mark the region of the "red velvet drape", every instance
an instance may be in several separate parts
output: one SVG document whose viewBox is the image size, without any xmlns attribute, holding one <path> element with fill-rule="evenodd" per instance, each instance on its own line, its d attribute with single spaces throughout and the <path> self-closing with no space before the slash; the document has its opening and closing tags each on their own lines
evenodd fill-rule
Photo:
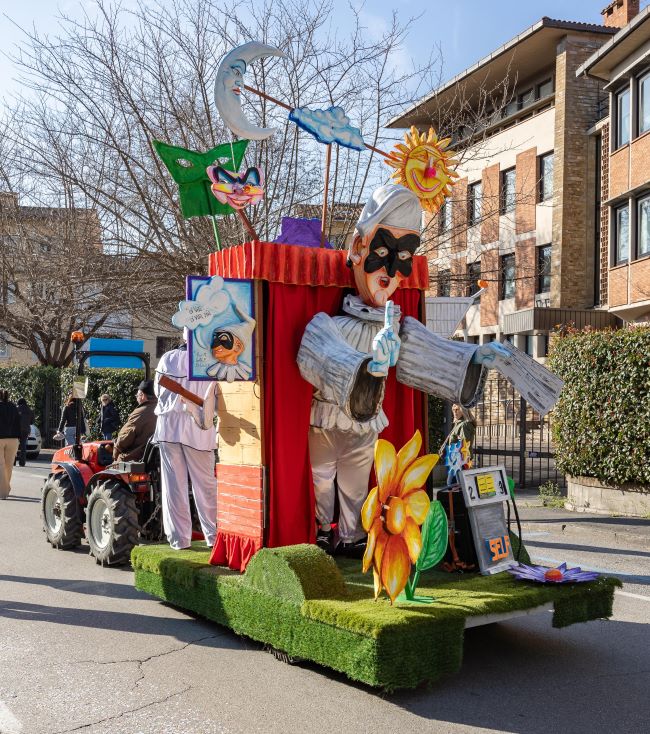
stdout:
<svg viewBox="0 0 650 734">
<path fill-rule="evenodd" d="M 266 449 L 269 520 L 265 545 L 271 547 L 315 541 L 314 500 L 308 445 L 310 408 L 313 389 L 300 375 L 296 362 L 296 357 L 306 325 L 317 312 L 323 311 L 333 316 L 339 313 L 345 290 L 336 287 L 304 286 L 269 283 L 266 317 L 264 368 L 265 402 L 264 427 L 266 438 Z M 383 406 L 391 424 L 382 435 L 400 448 L 413 434 L 416 428 L 423 428 L 422 395 L 396 382 L 394 372 L 390 372 Z M 401 306 L 403 315 L 418 317 L 421 293 L 418 289 L 399 289 L 393 299 Z"/>
</svg>

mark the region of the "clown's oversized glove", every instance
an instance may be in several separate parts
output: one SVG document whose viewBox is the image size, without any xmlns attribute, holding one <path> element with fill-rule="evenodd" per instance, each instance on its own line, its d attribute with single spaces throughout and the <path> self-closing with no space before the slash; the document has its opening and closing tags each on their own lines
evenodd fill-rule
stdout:
<svg viewBox="0 0 650 734">
<path fill-rule="evenodd" d="M 503 346 L 497 342 L 491 342 L 481 346 L 475 351 L 471 363 L 483 365 L 487 367 L 491 367 L 498 356 L 506 358 L 510 355 L 509 351 Z"/>
<path fill-rule="evenodd" d="M 203 405 L 200 406 L 182 397 L 183 409 L 190 414 L 197 426 L 203 430 L 208 430 L 212 428 L 214 424 L 214 417 L 216 410 L 216 400 L 217 382 L 210 382 L 207 386 L 203 400 Z"/>
<path fill-rule="evenodd" d="M 389 300 L 386 304 L 384 326 L 375 337 L 372 344 L 372 351 L 373 359 L 368 363 L 367 368 L 368 373 L 375 377 L 381 378 L 387 376 L 389 367 L 394 367 L 397 363 L 399 355 L 401 342 L 399 336 L 395 333 L 393 324 L 394 314 L 394 307 L 393 302 Z"/>
</svg>

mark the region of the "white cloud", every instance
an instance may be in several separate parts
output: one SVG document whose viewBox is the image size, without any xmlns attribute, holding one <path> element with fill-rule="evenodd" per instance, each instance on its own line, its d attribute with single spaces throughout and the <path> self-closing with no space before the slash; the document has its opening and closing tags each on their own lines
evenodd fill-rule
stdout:
<svg viewBox="0 0 650 734">
<path fill-rule="evenodd" d="M 196 295 L 196 300 L 184 300 L 179 303 L 179 310 L 173 315 L 172 320 L 173 325 L 179 328 L 186 327 L 193 330 L 201 326 L 205 326 L 211 322 L 215 316 L 226 310 L 230 304 L 230 295 L 223 289 L 224 281 L 220 276 L 213 276 L 209 282 L 199 288 Z"/>
</svg>

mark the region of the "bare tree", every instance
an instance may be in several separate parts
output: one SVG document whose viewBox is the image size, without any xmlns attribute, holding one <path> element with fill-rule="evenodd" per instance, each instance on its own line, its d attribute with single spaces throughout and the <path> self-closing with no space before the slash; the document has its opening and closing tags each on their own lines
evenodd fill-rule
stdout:
<svg viewBox="0 0 650 734">
<path fill-rule="evenodd" d="M 391 134 L 382 127 L 403 105 L 404 91 L 421 79 L 422 69 L 399 71 L 391 60 L 404 41 L 411 21 L 400 24 L 394 16 L 381 37 L 370 37 L 354 9 L 349 30 L 337 29 L 331 5 L 323 0 L 248 0 L 227 8 L 216 0 L 175 0 L 162 7 L 149 4 L 128 11 L 105 0 L 97 0 L 96 7 L 79 21 L 63 15 L 57 35 L 29 31 L 16 58 L 25 92 L 14 110 L 9 132 L 12 154 L 4 163 L 7 180 L 18 177 L 38 203 L 59 203 L 63 191 L 79 205 L 96 209 L 101 222 L 105 247 L 113 253 L 146 255 L 155 264 L 153 278 L 177 299 L 184 274 L 206 271 L 207 254 L 215 249 L 211 223 L 205 219 L 182 219 L 177 189 L 151 145 L 153 138 L 194 150 L 208 150 L 233 138 L 217 115 L 212 98 L 212 86 L 219 59 L 234 46 L 255 39 L 276 46 L 288 54 L 286 59 L 267 59 L 249 68 L 247 82 L 294 106 L 342 106 L 370 145 L 391 147 Z M 286 120 L 286 111 L 250 94 L 243 102 L 245 114 L 260 125 L 278 128 L 270 139 L 249 144 L 247 164 L 260 166 L 266 174 L 266 198 L 250 215 L 261 238 L 274 238 L 282 216 L 290 215 L 296 205 L 323 200 L 322 160 L 325 149 Z M 388 171 L 378 154 L 335 148 L 330 200 L 361 203 L 370 187 L 387 178 Z M 222 241 L 227 247 L 248 238 L 234 215 L 218 220 Z M 43 170 L 48 170 L 48 180 L 34 187 Z"/>
</svg>

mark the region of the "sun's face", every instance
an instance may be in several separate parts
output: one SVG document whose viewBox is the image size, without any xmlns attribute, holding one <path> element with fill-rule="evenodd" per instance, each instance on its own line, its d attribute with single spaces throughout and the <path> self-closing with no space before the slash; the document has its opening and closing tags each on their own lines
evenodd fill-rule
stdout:
<svg viewBox="0 0 650 734">
<path fill-rule="evenodd" d="M 414 192 L 420 200 L 424 210 L 434 213 L 437 211 L 451 192 L 451 188 L 458 175 L 453 168 L 456 164 L 452 152 L 445 150 L 451 139 L 439 139 L 432 127 L 428 133 L 420 134 L 414 126 L 409 133 L 404 134 L 405 144 L 399 143 L 386 161 L 392 167 L 396 169 L 392 176 L 399 183 Z"/>
</svg>

